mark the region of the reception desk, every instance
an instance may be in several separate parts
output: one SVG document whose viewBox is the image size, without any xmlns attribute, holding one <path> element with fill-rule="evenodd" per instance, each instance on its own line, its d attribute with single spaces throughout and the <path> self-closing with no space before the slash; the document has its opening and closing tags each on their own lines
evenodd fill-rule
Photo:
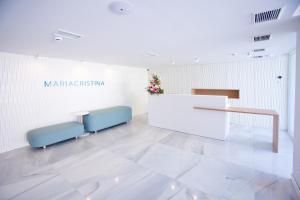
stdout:
<svg viewBox="0 0 300 200">
<path fill-rule="evenodd" d="M 194 109 L 193 107 L 196 105 L 208 106 L 224 108 L 228 105 L 228 97 L 224 96 L 198 95 L 169 94 L 164 94 L 162 95 L 155 95 L 149 96 L 148 118 L 149 124 L 153 126 L 172 130 L 187 133 L 221 140 L 225 140 L 227 135 L 229 132 L 229 113 L 223 112 L 214 112 L 207 110 Z"/>
</svg>

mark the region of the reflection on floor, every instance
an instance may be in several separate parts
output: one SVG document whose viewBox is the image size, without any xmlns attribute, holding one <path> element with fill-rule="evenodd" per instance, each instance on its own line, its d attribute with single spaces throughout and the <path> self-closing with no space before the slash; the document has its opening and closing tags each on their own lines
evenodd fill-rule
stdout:
<svg viewBox="0 0 300 200">
<path fill-rule="evenodd" d="M 292 141 L 283 131 L 280 135 L 280 153 L 276 154 L 271 152 L 271 129 L 263 129 L 232 126 L 228 141 L 219 141 L 147 126 L 147 116 L 143 115 L 135 118 L 130 124 L 118 126 L 77 140 L 72 140 L 48 147 L 46 150 L 40 149 L 34 150 L 28 147 L 0 154 L 0 199 L 25 199 L 68 199 L 73 200 L 82 199 L 89 200 L 98 199 L 143 200 L 170 199 L 174 200 L 197 199 L 226 200 L 288 200 L 297 199 L 295 195 L 289 178 L 292 170 Z"/>
</svg>

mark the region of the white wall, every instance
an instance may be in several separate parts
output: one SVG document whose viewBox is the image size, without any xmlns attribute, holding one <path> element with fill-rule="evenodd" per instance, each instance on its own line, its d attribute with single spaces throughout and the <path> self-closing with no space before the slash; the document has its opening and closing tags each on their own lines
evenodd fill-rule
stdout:
<svg viewBox="0 0 300 200">
<path fill-rule="evenodd" d="M 134 115 L 145 113 L 147 108 L 147 93 L 144 91 L 147 84 L 147 73 L 146 69 L 128 67 L 112 66 L 96 63 L 83 63 L 76 61 L 45 58 L 38 58 L 27 56 L 0 53 L 0 152 L 3 152 L 27 145 L 26 138 L 26 132 L 31 129 L 47 125 L 74 120 L 76 119 L 74 112 L 82 110 L 89 110 L 107 107 L 117 105 L 127 105 L 132 106 Z M 104 80 L 104 86 L 100 87 L 68 87 L 48 88 L 44 87 L 44 80 L 62 80 L 66 81 L 79 80 Z"/>
<path fill-rule="evenodd" d="M 296 182 L 296 188 L 299 193 L 300 191 L 299 187 L 300 185 L 300 29 L 297 35 L 297 39 L 296 58 L 296 81 L 295 106 L 295 118 L 294 137 L 294 144 L 293 163 L 293 178 Z"/>
<path fill-rule="evenodd" d="M 288 55 L 275 58 L 254 60 L 243 62 L 216 64 L 212 64 L 196 66 L 175 67 L 169 68 L 151 69 L 150 73 L 157 73 L 161 78 L 163 87 L 167 93 L 191 93 L 191 88 L 217 88 L 240 89 L 240 100 L 230 100 L 230 104 L 234 106 L 253 107 L 257 108 L 274 109 L 280 114 L 280 125 L 281 129 L 287 129 L 287 84 L 288 62 Z M 231 114 L 231 122 L 241 124 L 253 126 L 270 127 L 272 126 L 272 119 L 267 116 L 260 116 L 240 114 Z M 281 80 L 277 79 L 280 74 L 283 78 Z"/>
<path fill-rule="evenodd" d="M 295 108 L 295 93 L 296 75 L 296 51 L 292 51 L 289 55 L 288 77 L 288 132 L 293 138 L 294 134 L 294 126 Z"/>
</svg>

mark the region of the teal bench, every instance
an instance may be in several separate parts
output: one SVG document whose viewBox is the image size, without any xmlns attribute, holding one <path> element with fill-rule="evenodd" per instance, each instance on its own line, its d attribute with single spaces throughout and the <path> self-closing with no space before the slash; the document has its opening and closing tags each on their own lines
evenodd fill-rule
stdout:
<svg viewBox="0 0 300 200">
<path fill-rule="evenodd" d="M 130 121 L 132 118 L 132 111 L 131 107 L 125 106 L 115 106 L 117 107 L 113 107 L 102 109 L 91 111 L 88 115 L 84 115 L 83 118 L 83 123 L 86 130 L 86 131 L 90 132 L 94 132 L 107 128 Z"/>
<path fill-rule="evenodd" d="M 52 144 L 66 140 L 72 138 L 76 138 L 84 133 L 84 128 L 83 124 L 76 122 L 66 122 L 68 123 L 63 123 L 49 126 L 35 129 L 28 132 L 27 137 L 27 139 L 29 143 L 32 147 L 41 147 L 46 148 L 46 146 Z"/>
</svg>

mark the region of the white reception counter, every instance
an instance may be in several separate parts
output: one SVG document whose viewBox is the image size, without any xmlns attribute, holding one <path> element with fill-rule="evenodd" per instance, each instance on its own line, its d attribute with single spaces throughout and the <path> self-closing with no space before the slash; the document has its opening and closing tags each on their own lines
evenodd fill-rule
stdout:
<svg viewBox="0 0 300 200">
<path fill-rule="evenodd" d="M 216 139 L 225 140 L 227 135 L 229 131 L 229 113 L 223 112 L 217 112 L 206 110 L 201 110 L 193 109 L 194 106 L 210 106 L 223 108 L 227 107 L 228 102 L 228 98 L 224 96 L 196 95 L 170 94 L 165 94 L 161 95 L 155 95 L 149 96 L 148 121 L 150 125 L 157 127 L 163 128 L 186 133 L 212 138 Z"/>
</svg>

